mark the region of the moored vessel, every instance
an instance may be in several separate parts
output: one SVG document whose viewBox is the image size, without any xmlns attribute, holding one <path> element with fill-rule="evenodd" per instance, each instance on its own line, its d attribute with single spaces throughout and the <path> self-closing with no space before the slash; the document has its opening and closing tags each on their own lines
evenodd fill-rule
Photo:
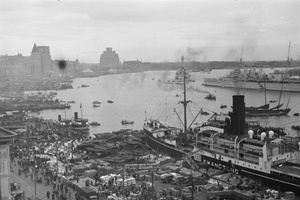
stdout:
<svg viewBox="0 0 300 200">
<path fill-rule="evenodd" d="M 164 125 L 161 121 L 155 120 L 150 118 L 146 120 L 144 125 L 145 141 L 147 145 L 159 153 L 168 155 L 174 158 L 183 159 L 190 165 L 193 170 L 198 170 L 199 166 L 197 162 L 203 162 L 213 167 L 225 170 L 229 170 L 234 173 L 262 180 L 268 186 L 283 191 L 292 191 L 299 195 L 300 189 L 300 138 L 290 136 L 285 134 L 282 129 L 274 128 L 266 128 L 260 127 L 258 123 L 246 122 L 245 117 L 245 104 L 243 95 L 233 95 L 233 112 L 229 114 L 229 117 L 224 120 L 212 120 L 204 125 L 193 129 L 186 128 L 186 104 L 190 102 L 186 100 L 185 91 L 184 86 L 184 100 L 181 102 L 184 106 L 185 114 L 184 122 L 181 121 L 184 129 Z"/>
<path fill-rule="evenodd" d="M 264 89 L 270 91 L 298 92 L 300 92 L 300 77 L 294 75 L 294 70 L 290 69 L 290 56 L 289 58 L 290 51 L 290 47 L 291 43 L 289 43 L 289 50 L 288 54 L 286 70 L 280 71 L 276 69 L 273 73 L 265 74 L 263 72 L 263 68 L 259 66 L 258 72 L 256 71 L 256 67 L 246 68 L 246 67 L 242 70 L 239 68 L 233 70 L 228 76 L 217 78 L 204 78 L 204 81 L 202 85 L 207 86 L 218 87 L 239 89 L 248 90 L 262 90 Z"/>
</svg>

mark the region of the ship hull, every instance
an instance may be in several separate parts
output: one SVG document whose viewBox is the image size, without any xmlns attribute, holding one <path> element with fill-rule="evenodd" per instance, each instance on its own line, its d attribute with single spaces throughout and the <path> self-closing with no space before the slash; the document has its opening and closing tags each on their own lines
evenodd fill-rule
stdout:
<svg viewBox="0 0 300 200">
<path fill-rule="evenodd" d="M 290 81 L 292 82 L 287 82 L 281 83 L 283 82 L 270 81 L 266 82 L 250 81 L 241 81 L 225 80 L 213 78 L 208 78 L 204 79 L 204 83 L 201 85 L 208 86 L 217 87 L 230 88 L 234 88 L 254 90 L 261 90 L 265 89 L 269 91 L 282 91 L 291 92 L 300 92 L 300 82 Z"/>
<path fill-rule="evenodd" d="M 251 178 L 254 178 L 255 180 L 260 179 L 264 184 L 264 186 L 268 186 L 279 190 L 280 191 L 293 191 L 295 194 L 300 195 L 300 180 L 292 179 L 277 175 L 265 173 L 265 172 L 258 170 L 256 170 L 245 167 L 232 163 L 230 169 L 232 172 L 237 174 Z M 204 155 L 200 155 L 197 160 L 202 162 L 206 163 L 212 167 L 220 169 L 225 169 L 229 166 L 228 162 L 223 161 L 222 159 L 218 159 L 214 158 Z M 200 156 L 200 160 L 198 160 L 199 158 Z"/>
<path fill-rule="evenodd" d="M 185 152 L 175 148 L 175 147 L 172 146 L 165 143 L 154 137 L 153 136 L 152 132 L 146 129 L 144 129 L 145 135 L 145 141 L 147 146 L 148 146 L 152 149 L 160 153 L 168 155 L 173 158 L 182 159 L 186 154 Z"/>
<path fill-rule="evenodd" d="M 246 110 L 245 115 L 248 117 L 255 117 L 272 116 L 279 116 L 288 115 L 288 114 L 290 111 L 290 109 L 281 109 L 279 110 Z"/>
<path fill-rule="evenodd" d="M 230 169 L 231 172 L 247 177 L 262 180 L 265 186 L 277 189 L 280 191 L 292 191 L 296 193 L 294 194 L 300 195 L 300 179 L 292 179 L 277 175 L 271 174 L 266 173 L 262 171 L 252 169 L 238 165 L 232 163 Z M 168 145 L 162 141 L 154 137 L 151 131 L 144 129 L 145 132 L 146 144 L 151 148 L 159 153 L 166 154 L 174 158 L 181 159 L 189 153 L 187 152 L 181 151 L 173 147 Z M 217 168 L 223 170 L 229 166 L 228 162 L 224 161 L 221 159 L 213 158 L 202 154 L 198 154 L 193 156 L 195 159 L 194 160 L 206 163 L 212 167 Z"/>
</svg>

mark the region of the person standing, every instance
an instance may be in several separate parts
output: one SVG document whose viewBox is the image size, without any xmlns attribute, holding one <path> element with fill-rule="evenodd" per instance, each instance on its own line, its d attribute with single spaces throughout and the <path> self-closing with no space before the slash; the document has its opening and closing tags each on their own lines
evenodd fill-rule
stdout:
<svg viewBox="0 0 300 200">
<path fill-rule="evenodd" d="M 47 194 L 47 200 L 49 200 L 50 196 L 50 192 L 48 190 L 46 196 Z"/>
</svg>

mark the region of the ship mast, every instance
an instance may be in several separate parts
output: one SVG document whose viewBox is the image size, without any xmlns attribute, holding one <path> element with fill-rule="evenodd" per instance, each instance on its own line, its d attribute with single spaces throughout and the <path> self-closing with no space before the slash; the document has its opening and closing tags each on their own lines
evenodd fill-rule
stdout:
<svg viewBox="0 0 300 200">
<path fill-rule="evenodd" d="M 291 42 L 289 42 L 289 47 L 287 61 L 287 66 L 289 69 L 290 65 L 290 50 Z"/>
<path fill-rule="evenodd" d="M 280 104 L 282 93 L 284 81 L 284 77 L 282 77 L 282 81 L 280 93 L 278 104 L 279 107 Z M 289 69 L 290 61 L 290 50 L 291 42 L 289 42 L 288 56 L 287 59 L 287 66 Z"/>
<path fill-rule="evenodd" d="M 242 48 L 240 60 L 240 66 L 242 62 L 243 52 L 243 45 Z"/>
<path fill-rule="evenodd" d="M 192 102 L 189 100 L 188 102 L 186 99 L 186 82 L 185 78 L 186 80 L 185 68 L 183 66 L 184 57 L 182 56 L 181 58 L 183 70 L 184 84 L 184 100 L 179 102 L 179 103 L 183 104 L 184 108 L 184 134 L 186 137 L 187 129 L 187 122 L 186 111 L 186 107 L 187 103 Z"/>
</svg>

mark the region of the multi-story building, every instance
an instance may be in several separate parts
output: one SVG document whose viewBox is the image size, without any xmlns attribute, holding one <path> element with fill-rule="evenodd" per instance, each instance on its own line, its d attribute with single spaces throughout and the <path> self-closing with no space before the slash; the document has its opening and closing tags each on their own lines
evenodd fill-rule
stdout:
<svg viewBox="0 0 300 200">
<path fill-rule="evenodd" d="M 30 57 L 22 56 L 22 54 L 19 54 L 15 55 L 11 55 L 13 56 L 5 55 L 0 56 L 0 76 L 2 79 L 9 78 L 16 76 L 20 76 L 22 75 L 29 74 L 30 72 L 31 61 Z"/>
<path fill-rule="evenodd" d="M 111 47 L 107 47 L 105 52 L 104 50 L 100 57 L 100 67 L 108 67 L 106 68 L 118 67 L 120 66 L 119 61 L 120 63 L 118 54 L 114 51 L 113 51 Z"/>
<path fill-rule="evenodd" d="M 1 127 L 0 128 L 0 181 L 0 199 L 3 200 L 10 200 L 11 198 L 11 191 L 9 179 L 10 179 L 10 156 L 9 147 L 10 143 L 15 136 L 16 136 L 16 134 L 8 130 Z"/>
<path fill-rule="evenodd" d="M 79 72 L 80 72 L 80 63 L 78 59 L 74 60 L 76 61 L 64 60 L 54 60 L 53 63 L 53 71 L 58 73 L 65 74 L 75 74 Z"/>
<path fill-rule="evenodd" d="M 52 63 L 49 46 L 37 46 L 35 43 L 34 45 L 31 54 L 32 65 L 31 66 L 31 74 L 40 75 L 46 74 L 44 73 L 47 71 L 52 71 Z"/>
</svg>

